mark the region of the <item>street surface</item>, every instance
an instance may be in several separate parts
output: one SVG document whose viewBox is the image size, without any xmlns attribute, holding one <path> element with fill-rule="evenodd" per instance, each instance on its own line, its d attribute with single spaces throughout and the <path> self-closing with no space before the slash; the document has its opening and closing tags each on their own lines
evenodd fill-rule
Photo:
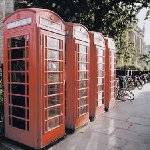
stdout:
<svg viewBox="0 0 150 150">
<path fill-rule="evenodd" d="M 89 124 L 83 128 L 79 129 L 73 134 L 68 135 L 62 140 L 50 147 L 50 146 L 44 149 L 51 150 L 150 150 L 150 83 L 144 85 L 143 90 L 134 90 L 135 96 L 135 100 L 132 102 L 128 101 L 122 102 L 124 101 L 118 101 L 116 107 L 108 112 L 96 118 L 94 122 L 89 122 Z M 29 148 L 20 147 L 13 143 L 9 141 L 1 140 L 0 145 L 0 150 L 24 150 Z"/>
</svg>

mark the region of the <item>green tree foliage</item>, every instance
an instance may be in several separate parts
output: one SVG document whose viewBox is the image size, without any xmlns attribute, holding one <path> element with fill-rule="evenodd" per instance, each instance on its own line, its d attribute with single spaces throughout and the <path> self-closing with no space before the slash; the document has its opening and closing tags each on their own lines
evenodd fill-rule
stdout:
<svg viewBox="0 0 150 150">
<path fill-rule="evenodd" d="M 144 63 L 145 61 L 147 65 L 150 61 L 150 53 L 147 54 L 144 54 L 140 56 L 140 60 L 144 61 Z"/>
<path fill-rule="evenodd" d="M 129 28 L 125 30 L 121 33 L 120 34 L 118 37 L 115 37 L 116 44 L 117 50 L 117 64 L 123 65 L 122 64 L 122 62 L 127 63 L 125 64 L 129 63 L 134 64 L 135 60 L 136 53 L 136 49 L 133 42 L 131 41 L 129 37 L 130 31 L 131 29 Z"/>
<path fill-rule="evenodd" d="M 143 68 L 145 68 L 149 70 L 150 68 L 149 63 L 150 65 L 150 52 L 149 52 L 146 54 L 141 55 L 139 59 L 141 61 L 140 65 L 141 64 Z"/>
<path fill-rule="evenodd" d="M 43 1 L 37 0 L 15 0 L 15 8 L 35 7 L 40 8 L 49 9 L 55 12 L 60 15 L 60 17 L 64 19 L 64 21 L 69 22 L 73 22 L 80 23 L 84 25 L 90 30 L 97 31 L 101 32 L 104 36 L 108 36 L 114 38 L 117 44 L 117 54 L 118 58 L 121 57 L 126 61 L 135 54 L 135 50 L 134 45 L 130 41 L 126 41 L 125 35 L 130 28 L 130 24 L 135 24 L 137 21 L 136 16 L 142 8 L 150 8 L 150 4 L 149 0 L 41 0 Z M 147 17 L 148 19 L 149 12 L 148 10 Z"/>
<path fill-rule="evenodd" d="M 116 36 L 126 29 L 130 23 L 136 21 L 136 16 L 140 9 L 144 7 L 148 7 L 148 4 L 149 0 L 96 0 L 42 0 L 42 2 L 38 0 L 15 0 L 15 7 L 16 9 L 20 8 L 31 7 L 35 7 L 49 9 L 59 14 L 65 21 L 70 22 L 75 22 L 80 23 L 84 25 L 90 30 L 99 31 L 105 35 L 106 36 L 107 35 L 111 37 L 115 37 Z"/>
</svg>

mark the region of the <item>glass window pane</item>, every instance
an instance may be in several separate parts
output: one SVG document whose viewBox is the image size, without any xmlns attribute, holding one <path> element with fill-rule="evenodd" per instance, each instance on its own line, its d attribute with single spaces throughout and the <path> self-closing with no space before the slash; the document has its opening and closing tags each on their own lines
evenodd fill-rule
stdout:
<svg viewBox="0 0 150 150">
<path fill-rule="evenodd" d="M 22 120 L 12 117 L 12 126 L 17 128 L 25 130 L 26 125 L 25 124 L 25 120 Z"/>
<path fill-rule="evenodd" d="M 22 60 L 19 60 L 15 61 L 11 61 L 11 70 L 16 71 L 20 71 L 23 70 L 21 71 L 25 70 L 25 62 Z"/>
<path fill-rule="evenodd" d="M 79 100 L 79 107 L 80 107 L 87 104 L 87 98 L 83 98 Z"/>
<path fill-rule="evenodd" d="M 27 77 L 26 83 L 29 83 L 29 73 L 26 73 L 26 77 Z"/>
<path fill-rule="evenodd" d="M 61 114 L 61 107 L 59 106 L 55 107 L 53 107 L 48 110 L 48 117 L 53 117 Z"/>
<path fill-rule="evenodd" d="M 87 62 L 87 58 L 86 60 L 87 56 L 86 54 L 79 54 L 79 61 L 86 62 Z"/>
<path fill-rule="evenodd" d="M 14 105 L 21 106 L 25 107 L 25 97 L 21 96 L 12 96 L 12 104 Z"/>
<path fill-rule="evenodd" d="M 115 93 L 114 92 L 114 88 L 115 87 L 111 88 L 111 92 Z"/>
<path fill-rule="evenodd" d="M 98 85 L 98 92 L 103 90 L 103 85 Z"/>
<path fill-rule="evenodd" d="M 26 85 L 26 95 L 29 95 L 29 85 Z"/>
<path fill-rule="evenodd" d="M 13 124 L 11 122 L 11 117 L 9 117 L 9 125 Z"/>
<path fill-rule="evenodd" d="M 79 88 L 86 88 L 87 86 L 87 82 L 85 81 L 80 81 L 79 84 Z"/>
<path fill-rule="evenodd" d="M 26 70 L 29 70 L 29 62 L 30 61 L 26 60 Z"/>
<path fill-rule="evenodd" d="M 112 82 L 114 79 L 114 75 L 112 75 L 111 78 Z"/>
<path fill-rule="evenodd" d="M 103 52 L 105 52 L 101 49 L 98 49 L 97 53 L 98 51 L 98 56 L 103 56 Z"/>
<path fill-rule="evenodd" d="M 115 55 L 114 51 L 111 51 L 111 57 L 113 57 L 114 59 Z"/>
<path fill-rule="evenodd" d="M 25 95 L 25 85 L 17 84 L 11 84 L 11 91 L 9 92 L 12 92 L 14 94 L 21 94 Z"/>
<path fill-rule="evenodd" d="M 21 47 L 25 46 L 25 37 L 23 36 L 19 36 L 21 37 L 17 37 L 11 38 L 11 45 L 9 45 L 7 46 L 14 47 Z"/>
<path fill-rule="evenodd" d="M 26 46 L 30 45 L 29 44 L 29 35 L 27 35 L 26 38 Z"/>
<path fill-rule="evenodd" d="M 102 99 L 100 100 L 98 100 L 98 107 L 101 107 L 102 105 Z"/>
<path fill-rule="evenodd" d="M 102 92 L 99 92 L 98 95 L 98 100 L 102 99 Z"/>
<path fill-rule="evenodd" d="M 62 82 L 61 76 L 63 75 L 59 74 L 48 74 L 48 83 Z"/>
<path fill-rule="evenodd" d="M 14 72 L 12 72 L 11 75 L 11 82 L 16 82 L 25 83 L 25 73 L 23 72 L 18 73 Z"/>
<path fill-rule="evenodd" d="M 87 111 L 86 106 L 82 106 L 84 107 L 80 107 L 79 110 L 79 116 L 85 114 Z"/>
<path fill-rule="evenodd" d="M 111 98 L 114 98 L 114 93 L 111 93 Z"/>
<path fill-rule="evenodd" d="M 85 63 L 79 63 L 79 70 L 82 71 L 86 71 L 87 69 L 87 64 Z"/>
<path fill-rule="evenodd" d="M 98 57 L 98 63 L 103 63 L 103 57 Z"/>
<path fill-rule="evenodd" d="M 52 38 L 48 37 L 47 38 L 47 47 L 50 48 L 55 49 L 59 49 L 59 40 L 57 39 Z"/>
<path fill-rule="evenodd" d="M 85 88 L 84 90 L 80 90 L 79 93 L 79 98 L 86 96 L 87 96 L 87 90 Z"/>
<path fill-rule="evenodd" d="M 12 115 L 18 117 L 25 118 L 25 109 L 17 107 L 12 107 Z"/>
<path fill-rule="evenodd" d="M 111 57 L 111 62 L 113 66 L 114 64 L 114 57 Z"/>
<path fill-rule="evenodd" d="M 60 58 L 59 59 L 59 54 L 60 52 L 59 51 L 49 50 L 48 51 L 48 59 L 51 60 L 59 60 Z"/>
<path fill-rule="evenodd" d="M 60 95 L 56 95 L 56 96 L 49 97 L 48 100 L 48 106 L 53 106 L 59 104 L 61 104 L 61 96 Z"/>
<path fill-rule="evenodd" d="M 79 75 L 79 80 L 86 79 L 87 79 L 87 72 L 80 72 Z"/>
<path fill-rule="evenodd" d="M 26 58 L 29 58 L 29 48 L 26 48 Z"/>
<path fill-rule="evenodd" d="M 112 64 L 111 69 L 111 73 L 114 74 L 115 70 L 114 71 L 115 67 L 114 69 L 114 64 Z"/>
<path fill-rule="evenodd" d="M 114 82 L 111 82 L 111 87 L 115 86 L 114 85 Z"/>
<path fill-rule="evenodd" d="M 87 49 L 85 45 L 79 45 L 79 53 L 85 53 L 83 54 L 87 53 Z"/>
<path fill-rule="evenodd" d="M 49 120 L 48 123 L 48 130 L 50 130 L 60 125 L 61 124 L 60 117 L 56 117 L 54 118 Z"/>
<path fill-rule="evenodd" d="M 58 84 L 54 85 L 49 85 L 48 88 L 48 95 L 57 94 L 62 92 L 62 85 Z"/>
<path fill-rule="evenodd" d="M 59 62 L 48 62 L 48 71 L 62 71 L 60 70 L 60 66 Z"/>
<path fill-rule="evenodd" d="M 104 66 L 103 68 L 103 64 L 98 64 L 98 70 L 103 70 Z"/>
<path fill-rule="evenodd" d="M 101 85 L 102 85 L 102 80 L 103 82 L 102 78 L 98 78 L 98 84 Z"/>
<path fill-rule="evenodd" d="M 103 76 L 103 72 L 104 71 L 100 70 L 98 72 L 98 77 L 103 77 L 104 75 Z"/>
<path fill-rule="evenodd" d="M 11 59 L 20 59 L 25 58 L 25 49 L 15 49 L 8 51 L 11 53 L 10 57 L 11 55 Z"/>
</svg>

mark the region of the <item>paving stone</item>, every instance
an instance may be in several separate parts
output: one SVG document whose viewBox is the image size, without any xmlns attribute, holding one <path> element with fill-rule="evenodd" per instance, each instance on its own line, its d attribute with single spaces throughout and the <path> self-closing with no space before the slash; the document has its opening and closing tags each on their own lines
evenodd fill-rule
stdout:
<svg viewBox="0 0 150 150">
<path fill-rule="evenodd" d="M 130 126 L 129 131 L 135 132 L 140 135 L 144 135 L 143 134 L 150 136 L 150 127 L 149 126 L 145 126 L 136 124 L 132 124 L 132 126 Z"/>
<path fill-rule="evenodd" d="M 150 145 L 148 144 L 140 145 L 142 144 L 132 142 L 128 142 L 125 147 L 124 150 L 150 150 Z"/>
<path fill-rule="evenodd" d="M 124 120 L 126 121 L 121 120 L 108 118 L 104 118 L 103 120 L 99 120 L 97 119 L 94 124 L 94 127 L 92 128 L 98 128 L 102 127 L 107 129 L 112 128 L 119 128 L 128 129 L 130 127 L 131 123 L 131 122 Z"/>
<path fill-rule="evenodd" d="M 146 144 L 144 143 L 149 144 L 150 142 L 150 136 L 142 136 L 134 132 L 128 131 L 130 130 L 117 129 L 115 133 L 114 132 L 114 136 L 116 136 L 116 137 L 125 139 L 131 142 L 137 142 L 135 143 Z"/>
<path fill-rule="evenodd" d="M 149 126 L 150 128 L 150 119 L 148 119 L 140 117 L 135 117 L 131 116 L 128 120 L 130 122 L 135 123 L 140 125 Z"/>
<path fill-rule="evenodd" d="M 124 102 L 117 102 L 117 106 L 113 109 L 112 108 L 109 112 L 102 115 L 96 118 L 94 122 L 88 122 L 90 123 L 86 126 L 77 130 L 74 134 L 68 135 L 61 141 L 51 147 L 50 147 L 46 149 L 53 150 L 150 150 L 150 90 L 149 92 L 150 87 L 150 83 L 145 85 L 141 91 L 137 90 L 134 91 L 135 95 L 135 100 L 132 102 L 128 101 Z M 2 144 L 0 140 L 0 150 L 1 150 L 2 147 L 4 150 L 13 150 L 11 149 L 19 150 L 23 150 L 22 148 L 14 144 L 6 143 L 8 142 L 2 141 L 6 144 Z"/>
<path fill-rule="evenodd" d="M 122 121 L 127 120 L 129 119 L 129 114 L 118 113 L 113 111 L 114 112 L 107 114 L 106 112 L 105 117 L 107 117 L 113 119 L 124 120 Z"/>
<path fill-rule="evenodd" d="M 106 149 L 110 150 L 112 146 L 111 145 L 107 145 L 109 136 L 96 134 L 96 132 L 88 132 L 87 134 L 87 132 L 83 134 L 79 134 L 78 137 L 78 138 L 72 140 L 68 138 L 68 140 L 64 140 L 63 142 L 56 144 L 58 145 L 53 146 L 53 149 L 52 150 L 80 150 L 84 149 L 89 150 L 93 149 L 94 150 L 100 150 L 101 147 L 102 150 Z M 72 142 L 73 141 L 75 142 Z"/>
</svg>

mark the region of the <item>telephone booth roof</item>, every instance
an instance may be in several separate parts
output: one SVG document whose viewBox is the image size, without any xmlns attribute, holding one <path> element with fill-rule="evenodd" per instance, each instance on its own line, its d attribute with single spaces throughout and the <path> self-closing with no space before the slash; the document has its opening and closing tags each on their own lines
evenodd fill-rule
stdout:
<svg viewBox="0 0 150 150">
<path fill-rule="evenodd" d="M 57 14 L 52 11 L 46 9 L 32 8 L 26 8 L 24 9 L 19 9 L 14 12 L 5 18 L 4 23 L 4 30 L 6 30 L 15 29 L 15 28 L 29 25 L 33 25 L 37 24 L 37 27 L 51 28 L 51 27 L 57 30 L 65 30 L 65 23 L 63 19 Z"/>
<path fill-rule="evenodd" d="M 115 47 L 115 43 L 114 39 L 108 37 L 104 37 L 106 38 L 104 39 L 108 41 L 108 48 L 113 49 L 115 50 L 116 48 Z"/>
<path fill-rule="evenodd" d="M 100 32 L 90 31 L 90 34 L 93 34 L 94 38 L 93 36 L 94 40 L 93 41 L 95 45 L 98 45 L 102 47 L 105 47 L 105 38 Z"/>
<path fill-rule="evenodd" d="M 77 23 L 75 23 L 67 22 L 66 25 L 71 26 L 73 29 L 73 36 L 77 39 L 82 39 L 83 41 L 83 39 L 89 42 L 89 34 L 88 30 L 84 25 Z M 80 34 L 81 33 L 83 34 Z"/>
</svg>

